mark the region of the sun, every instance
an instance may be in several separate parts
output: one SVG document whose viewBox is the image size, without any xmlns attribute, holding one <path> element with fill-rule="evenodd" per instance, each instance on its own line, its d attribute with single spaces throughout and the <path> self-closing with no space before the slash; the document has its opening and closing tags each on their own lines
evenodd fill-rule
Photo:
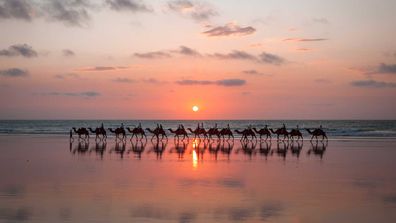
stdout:
<svg viewBox="0 0 396 223">
<path fill-rule="evenodd" d="M 199 110 L 199 107 L 195 105 L 192 107 L 192 109 L 195 113 L 196 112 Z"/>
</svg>

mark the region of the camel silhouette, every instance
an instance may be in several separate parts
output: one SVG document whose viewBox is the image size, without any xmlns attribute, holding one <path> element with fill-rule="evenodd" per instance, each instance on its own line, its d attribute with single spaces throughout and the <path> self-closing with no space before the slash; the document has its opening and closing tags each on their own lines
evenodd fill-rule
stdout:
<svg viewBox="0 0 396 223">
<path fill-rule="evenodd" d="M 217 136 L 218 140 L 220 140 L 221 139 L 220 132 L 217 127 L 217 124 L 215 124 L 215 126 L 209 129 L 207 132 L 209 139 L 212 139 L 212 136 Z"/>
<path fill-rule="evenodd" d="M 292 141 L 290 147 L 290 148 L 292 155 L 298 156 L 296 157 L 299 158 L 303 145 L 303 140 L 299 141 L 298 139 L 296 142 Z"/>
<path fill-rule="evenodd" d="M 298 141 L 301 137 L 301 140 L 303 140 L 303 138 L 302 134 L 298 128 L 298 125 L 296 129 L 292 129 L 289 133 L 289 136 L 291 140 L 294 140 L 294 136 L 295 138 L 296 136 Z"/>
<path fill-rule="evenodd" d="M 106 130 L 104 128 L 100 127 L 98 129 L 97 127 L 94 131 L 92 128 L 88 128 L 90 132 L 95 134 L 96 135 L 95 142 L 98 139 L 102 140 L 106 140 L 107 138 Z"/>
<path fill-rule="evenodd" d="M 119 138 L 121 140 L 125 140 L 126 138 L 126 133 L 124 128 L 122 127 L 118 127 L 120 128 L 116 128 L 114 131 L 112 128 L 108 128 L 109 131 L 113 133 L 115 133 L 116 137 L 116 142 Z"/>
<path fill-rule="evenodd" d="M 131 148 L 132 149 L 128 150 L 128 153 L 132 152 L 136 155 L 138 159 L 141 159 L 141 154 L 144 152 L 147 141 L 148 140 L 136 140 L 135 142 L 131 142 Z"/>
<path fill-rule="evenodd" d="M 160 145 L 160 140 L 156 140 L 155 142 L 151 141 L 152 145 L 152 149 L 148 151 L 148 153 L 152 152 L 152 151 L 156 153 L 157 160 L 160 159 L 162 159 L 162 156 L 165 150 L 167 145 L 167 141 L 162 141 L 161 139 L 161 143 Z"/>
<path fill-rule="evenodd" d="M 227 127 L 220 130 L 219 133 L 220 135 L 223 139 L 224 140 L 227 135 L 228 137 L 228 139 L 232 139 L 230 138 L 234 139 L 234 137 L 232 132 L 228 124 Z"/>
<path fill-rule="evenodd" d="M 74 133 L 78 134 L 79 139 L 83 139 L 82 136 L 86 136 L 85 137 L 84 139 L 89 139 L 89 133 L 87 129 L 83 127 L 84 128 L 79 128 L 78 131 L 75 127 L 71 128 L 73 129 Z"/>
<path fill-rule="evenodd" d="M 270 141 L 266 141 L 266 140 L 264 141 L 260 141 L 259 147 L 260 145 L 259 151 L 261 155 L 265 156 L 266 160 L 267 158 L 270 153 L 272 144 L 270 139 Z"/>
<path fill-rule="evenodd" d="M 272 133 L 276 135 L 277 135 L 277 140 L 279 140 L 280 135 L 283 135 L 283 140 L 284 140 L 289 137 L 289 134 L 287 130 L 283 127 L 281 128 L 280 128 L 275 131 L 272 128 L 268 130 L 272 131 L 270 132 Z"/>
<path fill-rule="evenodd" d="M 146 135 L 144 130 L 139 124 L 139 126 L 132 129 L 131 130 L 128 126 L 126 129 L 127 129 L 129 133 L 132 133 L 132 135 L 130 139 L 131 141 L 135 135 L 137 139 L 139 134 L 140 136 L 141 134 L 141 138 L 140 139 L 146 138 Z"/>
<path fill-rule="evenodd" d="M 180 136 L 183 136 L 182 140 L 184 140 L 186 137 L 188 140 L 188 134 L 184 128 L 179 128 L 175 130 L 172 130 L 171 128 L 167 129 L 172 133 L 175 134 L 175 139 L 177 138 L 178 140 Z"/>
<path fill-rule="evenodd" d="M 157 125 L 157 127 L 153 130 L 149 129 L 151 128 L 146 128 L 146 130 L 152 134 L 153 134 L 152 138 L 153 140 L 154 136 L 158 139 L 156 140 L 159 140 L 159 136 L 161 135 L 161 140 L 165 137 L 167 140 L 167 136 L 164 129 L 163 130 L 162 125 L 160 126 L 161 125 Z"/>
<path fill-rule="evenodd" d="M 236 128 L 235 132 L 242 135 L 241 140 L 241 141 L 244 140 L 249 140 L 249 137 L 251 137 L 251 140 L 256 139 L 256 135 L 252 129 L 251 128 L 247 128 L 247 129 L 242 130 L 244 131 L 240 131 L 237 129 Z"/>
<path fill-rule="evenodd" d="M 306 128 L 306 131 L 313 136 L 311 138 L 312 141 L 315 136 L 316 140 L 318 140 L 318 136 L 322 136 L 322 140 L 326 139 L 326 140 L 328 139 L 326 134 L 323 130 L 319 128 L 315 129 L 312 132 L 310 129 Z"/>
<path fill-rule="evenodd" d="M 266 136 L 265 140 L 267 140 L 269 137 L 271 140 L 271 133 L 268 128 L 265 128 L 258 130 L 256 128 L 252 128 L 256 134 L 257 133 L 260 137 L 260 140 L 262 140 L 262 136 L 266 135 L 264 136 Z"/>
<path fill-rule="evenodd" d="M 199 139 L 200 139 L 200 135 L 203 135 L 204 139 L 205 138 L 207 137 L 207 133 L 205 129 L 204 128 L 200 128 L 198 124 L 198 127 L 194 130 L 190 129 L 192 128 L 187 128 L 187 130 L 189 130 L 193 135 L 194 133 L 194 139 L 198 138 Z"/>
</svg>

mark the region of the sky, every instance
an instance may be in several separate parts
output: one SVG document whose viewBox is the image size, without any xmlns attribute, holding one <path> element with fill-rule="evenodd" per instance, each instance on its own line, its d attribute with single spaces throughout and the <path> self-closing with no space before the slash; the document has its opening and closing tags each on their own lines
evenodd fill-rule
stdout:
<svg viewBox="0 0 396 223">
<path fill-rule="evenodd" d="M 349 119 L 396 119 L 396 25 L 396 1 L 392 0 L 299 0 L 215 0 L 209 1 L 177 0 L 0 0 L 0 119 Z M 198 112 L 191 111 L 194 104 L 200 108 Z"/>
</svg>

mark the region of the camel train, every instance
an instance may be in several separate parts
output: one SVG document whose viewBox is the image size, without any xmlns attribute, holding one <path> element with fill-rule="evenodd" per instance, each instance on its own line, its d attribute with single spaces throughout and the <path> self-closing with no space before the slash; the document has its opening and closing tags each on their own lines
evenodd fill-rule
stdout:
<svg viewBox="0 0 396 223">
<path fill-rule="evenodd" d="M 242 130 L 235 129 L 233 132 L 228 124 L 225 128 L 218 128 L 217 124 L 208 129 L 204 128 L 203 123 L 198 123 L 197 127 L 194 129 L 184 127 L 183 124 L 179 124 L 177 129 L 168 128 L 169 133 L 174 136 L 174 140 L 189 140 L 189 134 L 195 139 L 201 139 L 201 137 L 205 140 L 234 140 L 234 133 L 235 133 L 241 136 L 241 141 L 258 140 L 271 140 L 273 135 L 276 136 L 277 141 L 294 140 L 303 140 L 303 136 L 298 125 L 294 128 L 288 131 L 285 124 L 280 128 L 274 130 L 266 125 L 261 130 L 250 126 Z M 147 139 L 146 131 L 152 135 L 151 139 L 161 140 L 168 139 L 166 131 L 161 124 L 157 124 L 155 129 L 146 128 L 144 130 L 140 123 L 132 129 L 128 127 L 125 128 L 123 124 L 115 129 L 109 127 L 107 130 L 115 135 L 116 141 L 120 140 L 123 141 L 127 139 L 127 131 L 131 134 L 130 138 L 131 142 L 135 138 L 139 140 Z M 107 139 L 107 132 L 103 124 L 95 129 L 82 127 L 78 129 L 74 127 L 70 130 L 70 139 L 73 139 L 73 134 L 77 134 L 79 140 L 89 140 L 90 133 L 95 134 L 95 141 L 99 140 L 103 141 Z M 311 141 L 315 139 L 318 141 L 321 136 L 322 140 L 328 139 L 325 131 L 320 127 L 312 130 L 307 128 L 305 129 L 311 136 Z"/>
</svg>

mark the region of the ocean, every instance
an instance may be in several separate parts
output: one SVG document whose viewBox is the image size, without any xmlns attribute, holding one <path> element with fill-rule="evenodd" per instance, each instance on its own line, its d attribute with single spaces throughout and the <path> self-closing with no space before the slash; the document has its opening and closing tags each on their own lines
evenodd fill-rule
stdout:
<svg viewBox="0 0 396 223">
<path fill-rule="evenodd" d="M 187 128 L 195 129 L 198 123 L 204 123 L 204 127 L 207 129 L 217 124 L 219 128 L 226 127 L 228 123 L 232 130 L 243 129 L 250 125 L 251 127 L 261 128 L 266 125 L 270 128 L 280 128 L 284 123 L 289 130 L 299 125 L 299 129 L 308 128 L 316 128 L 321 125 L 326 132 L 330 139 L 349 138 L 396 138 L 396 120 L 0 120 L 0 135 L 67 135 L 72 127 L 90 127 L 95 128 L 103 123 L 106 128 L 113 128 L 118 127 L 123 123 L 125 127 L 132 127 L 141 123 L 144 128 L 155 128 L 157 123 L 162 124 L 164 128 L 177 128 L 178 124 L 183 124 Z M 302 130 L 305 139 L 309 134 L 304 130 Z"/>
</svg>

